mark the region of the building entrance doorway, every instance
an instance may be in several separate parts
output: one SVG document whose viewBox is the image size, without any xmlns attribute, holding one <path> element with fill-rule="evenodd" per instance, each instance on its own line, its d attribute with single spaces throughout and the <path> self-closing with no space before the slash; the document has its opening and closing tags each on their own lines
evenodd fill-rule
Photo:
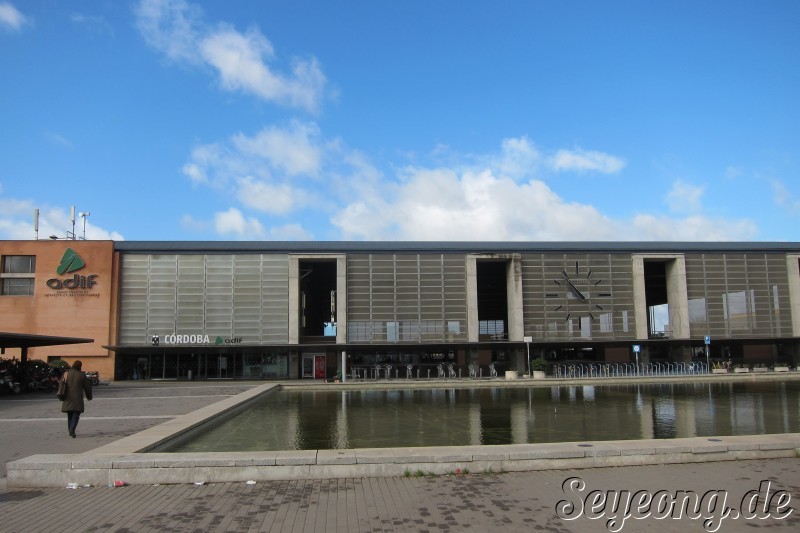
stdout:
<svg viewBox="0 0 800 533">
<path fill-rule="evenodd" d="M 304 354 L 302 360 L 302 377 L 310 379 L 326 379 L 326 356 L 323 354 Z"/>
</svg>

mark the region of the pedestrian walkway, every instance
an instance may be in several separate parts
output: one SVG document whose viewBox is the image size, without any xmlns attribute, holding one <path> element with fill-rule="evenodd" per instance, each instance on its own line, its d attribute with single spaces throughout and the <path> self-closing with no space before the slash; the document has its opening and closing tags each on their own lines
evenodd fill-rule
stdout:
<svg viewBox="0 0 800 533">
<path fill-rule="evenodd" d="M 749 460 L 649 466 L 626 466 L 606 468 L 417 477 L 417 472 L 397 477 L 218 483 L 107 487 L 5 489 L 5 463 L 35 454 L 84 453 L 205 406 L 264 384 L 235 382 L 156 383 L 130 382 L 97 387 L 78 428 L 78 439 L 69 439 L 59 402 L 49 395 L 0 396 L 0 464 L 3 476 L 0 480 L 0 532 L 51 531 L 393 531 L 537 531 L 608 531 L 609 509 L 592 521 L 584 516 L 569 521 L 559 517 L 556 511 L 559 501 L 577 502 L 590 491 L 670 491 L 693 491 L 701 496 L 712 490 L 727 491 L 726 506 L 738 509 L 742 496 L 771 482 L 770 492 L 787 491 L 793 512 L 784 519 L 776 518 L 778 500 L 772 499 L 771 517 L 749 519 L 726 517 L 719 531 L 751 531 L 753 527 L 769 527 L 787 531 L 800 529 L 800 459 Z M 622 531 L 703 531 L 702 519 L 652 517 L 642 520 L 628 519 Z M 573 476 L 585 481 L 585 491 L 565 494 L 562 483 Z"/>
<path fill-rule="evenodd" d="M 341 532 L 498 531 L 508 532 L 553 531 L 599 532 L 613 529 L 607 521 L 616 517 L 623 531 L 713 531 L 721 522 L 720 532 L 745 532 L 761 526 L 788 532 L 800 530 L 800 459 L 774 459 L 713 463 L 682 464 L 476 475 L 278 481 L 268 482 L 146 486 L 21 489 L 0 491 L 0 530 L 5 532 L 74 531 L 120 532 L 134 531 L 203 532 Z M 693 490 L 702 506 L 695 515 L 690 504 L 688 516 L 679 505 L 659 518 L 654 508 L 648 518 L 628 518 L 608 504 L 591 519 L 577 511 L 590 490 L 618 493 L 644 491 L 657 497 L 661 490 L 673 495 Z M 759 490 L 769 498 L 755 499 L 754 515 L 748 520 L 739 515 L 742 497 Z M 789 508 L 776 509 L 777 498 L 763 511 L 762 504 L 779 491 L 787 491 Z M 577 478 L 576 484 L 564 486 L 565 479 Z M 717 499 L 708 498 L 708 491 L 716 491 Z M 725 518 L 722 504 L 731 509 Z M 572 512 L 562 502 L 573 503 Z"/>
<path fill-rule="evenodd" d="M 86 409 L 78 427 L 78 438 L 72 439 L 67 435 L 66 415 L 60 412 L 61 404 L 52 393 L 36 393 L 0 396 L 0 489 L 6 486 L 6 463 L 37 454 L 68 454 L 83 453 L 111 443 L 149 428 L 263 384 L 262 382 L 154 382 L 130 381 L 94 386 L 94 399 L 86 403 Z"/>
</svg>

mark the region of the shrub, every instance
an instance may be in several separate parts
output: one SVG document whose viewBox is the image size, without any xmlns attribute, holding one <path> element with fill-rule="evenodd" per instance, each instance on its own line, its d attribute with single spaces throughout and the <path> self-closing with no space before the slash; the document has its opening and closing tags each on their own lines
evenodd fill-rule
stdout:
<svg viewBox="0 0 800 533">
<path fill-rule="evenodd" d="M 544 358 L 540 357 L 531 361 L 531 369 L 534 371 L 546 371 L 548 364 Z"/>
</svg>

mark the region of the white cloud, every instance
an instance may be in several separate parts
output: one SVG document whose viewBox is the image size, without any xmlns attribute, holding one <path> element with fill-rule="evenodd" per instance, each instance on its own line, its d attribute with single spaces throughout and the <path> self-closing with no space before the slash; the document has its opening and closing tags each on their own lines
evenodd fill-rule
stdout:
<svg viewBox="0 0 800 533">
<path fill-rule="evenodd" d="M 619 219 L 591 205 L 562 198 L 537 174 L 548 169 L 547 158 L 526 138 L 505 139 L 496 153 L 478 156 L 449 153 L 447 165 L 404 167 L 387 177 L 362 153 L 348 149 L 341 140 L 324 140 L 315 124 L 293 123 L 285 127 L 267 127 L 251 137 L 240 132 L 229 140 L 196 148 L 183 171 L 196 183 L 204 183 L 216 190 L 228 191 L 235 205 L 212 225 L 222 235 L 295 239 L 311 238 L 311 234 L 293 220 L 327 219 L 340 239 L 371 240 L 504 240 L 517 241 L 744 240 L 756 235 L 755 225 L 749 220 L 712 219 L 702 216 L 674 217 L 662 214 L 641 213 L 628 219 Z M 664 192 L 676 206 L 699 205 L 703 190 L 680 181 Z M 259 218 L 246 218 L 249 211 Z"/>
<path fill-rule="evenodd" d="M 219 212 L 214 215 L 214 228 L 217 233 L 221 235 L 231 235 L 235 238 L 240 239 L 263 239 L 265 234 L 264 228 L 260 222 L 254 217 L 246 218 L 237 208 L 231 208 L 224 212 Z"/>
<path fill-rule="evenodd" d="M 198 35 L 195 27 L 199 25 L 202 14 L 202 9 L 182 0 L 142 0 L 135 8 L 136 22 L 138 29 L 148 44 L 163 53 L 171 60 L 193 64 L 199 63 L 197 49 Z"/>
<path fill-rule="evenodd" d="M 773 192 L 773 198 L 776 205 L 789 211 L 796 214 L 800 214 L 800 199 L 794 198 L 792 194 L 782 181 L 774 179 L 770 182 Z"/>
<path fill-rule="evenodd" d="M 502 140 L 501 155 L 497 162 L 497 168 L 500 174 L 518 179 L 535 175 L 541 162 L 541 154 L 533 144 L 525 137 L 518 138 L 510 138 Z"/>
<path fill-rule="evenodd" d="M 207 234 L 211 232 L 228 237 L 232 236 L 239 240 L 256 240 L 265 239 L 279 241 L 291 241 L 312 240 L 314 237 L 312 233 L 305 229 L 300 224 L 292 223 L 275 226 L 266 230 L 260 221 L 252 217 L 246 219 L 242 212 L 234 207 L 224 212 L 214 213 L 212 220 L 202 220 L 186 214 L 181 217 L 181 227 L 192 233 L 199 234 Z"/>
<path fill-rule="evenodd" d="M 18 10 L 10 3 L 6 2 L 2 2 L 0 5 L 0 26 L 15 31 L 21 30 L 23 26 L 29 23 L 29 19 Z"/>
<path fill-rule="evenodd" d="M 757 234 L 757 227 L 753 221 L 746 219 L 730 219 L 712 218 L 699 215 L 695 215 L 682 218 L 674 218 L 649 214 L 640 214 L 633 219 L 633 234 L 637 240 L 670 241 L 743 241 L 752 240 Z"/>
<path fill-rule="evenodd" d="M 315 124 L 293 121 L 288 128 L 269 127 L 262 130 L 254 138 L 239 134 L 233 137 L 232 142 L 233 146 L 243 153 L 262 158 L 270 162 L 272 166 L 282 170 L 286 175 L 291 176 L 303 174 L 313 176 L 318 175 L 321 156 L 321 148 L 318 143 L 319 129 Z"/>
<path fill-rule="evenodd" d="M 191 65 L 208 65 L 216 71 L 223 89 L 252 94 L 264 100 L 314 111 L 318 109 L 326 80 L 315 58 L 306 60 L 295 58 L 290 73 L 276 72 L 266 61 L 275 59 L 274 49 L 268 39 L 254 27 L 243 34 L 224 22 L 211 28 L 202 21 L 203 12 L 199 7 L 182 0 L 142 0 L 136 8 L 137 25 L 146 42 L 166 55 L 170 60 Z"/>
<path fill-rule="evenodd" d="M 271 228 L 269 233 L 271 240 L 292 241 L 313 240 L 313 234 L 306 230 L 299 224 L 287 224 L 285 225 Z"/>
<path fill-rule="evenodd" d="M 680 212 L 693 213 L 701 211 L 702 207 L 701 201 L 704 191 L 703 187 L 698 187 L 678 179 L 673 183 L 672 188 L 667 194 L 666 198 L 666 202 L 672 212 Z"/>
<path fill-rule="evenodd" d="M 275 185 L 262 181 L 255 180 L 249 176 L 237 180 L 237 199 L 245 206 L 263 212 L 275 214 L 285 214 L 290 212 L 296 208 L 296 193 L 288 184 Z"/>
<path fill-rule="evenodd" d="M 273 126 L 263 129 L 254 136 L 249 136 L 242 133 L 235 134 L 227 141 L 199 146 L 193 150 L 189 160 L 183 166 L 182 171 L 194 185 L 206 185 L 225 192 L 238 201 L 241 206 L 272 215 L 286 215 L 315 202 L 325 147 L 319 137 L 319 130 L 315 124 L 294 121 L 284 128 Z M 313 177 L 312 181 L 299 179 L 303 177 Z"/>
<path fill-rule="evenodd" d="M 198 165 L 194 163 L 186 163 L 182 168 L 182 172 L 195 184 L 208 183 L 208 178 L 203 169 Z"/>
<path fill-rule="evenodd" d="M 248 175 L 254 175 L 264 179 L 270 176 L 269 168 L 265 161 L 240 152 L 233 146 L 233 142 L 226 143 L 213 143 L 199 146 L 193 149 L 189 161 L 182 166 L 182 171 L 195 185 L 206 184 L 219 189 L 227 188 L 230 182 Z"/>
<path fill-rule="evenodd" d="M 331 218 L 345 239 L 370 240 L 453 240 L 568 241 L 695 240 L 750 240 L 758 233 L 755 224 L 747 219 L 725 219 L 700 216 L 674 217 L 657 214 L 639 214 L 630 219 L 620 219 L 604 213 L 591 205 L 573 202 L 561 197 L 540 179 L 533 178 L 520 182 L 509 177 L 503 156 L 509 148 L 533 146 L 522 142 L 512 143 L 504 142 L 499 155 L 479 158 L 480 162 L 495 160 L 496 168 L 471 168 L 467 165 L 431 168 L 407 168 L 394 180 L 388 183 L 374 183 L 365 193 L 362 187 L 349 188 L 345 196 L 350 198 Z M 670 192 L 674 200 L 682 199 L 698 205 L 702 190 L 682 183 Z"/>
<path fill-rule="evenodd" d="M 240 33 L 231 28 L 224 27 L 198 43 L 201 53 L 206 62 L 218 70 L 223 88 L 233 91 L 238 90 L 256 95 L 266 100 L 303 108 L 313 111 L 317 108 L 319 96 L 325 84 L 325 78 L 315 59 L 308 61 L 297 60 L 293 70 L 293 76 L 286 76 L 274 73 L 264 61 L 264 56 L 273 57 L 273 49 L 268 40 L 256 30 L 252 29 L 245 34 Z"/>
<path fill-rule="evenodd" d="M 580 172 L 593 171 L 608 174 L 613 174 L 619 172 L 625 165 L 625 161 L 615 156 L 596 151 L 574 150 L 561 149 L 557 151 L 550 161 L 550 165 L 557 171 L 576 171 Z"/>
<path fill-rule="evenodd" d="M 508 178 L 500 178 L 488 170 L 459 174 L 449 169 L 411 169 L 401 182 L 385 191 L 380 201 L 356 201 L 344 207 L 333 219 L 333 223 L 340 228 L 346 238 L 373 240 L 567 240 L 596 240 L 611 239 L 615 233 L 615 223 L 590 206 L 564 202 L 542 181 L 534 180 L 519 184 Z"/>
</svg>

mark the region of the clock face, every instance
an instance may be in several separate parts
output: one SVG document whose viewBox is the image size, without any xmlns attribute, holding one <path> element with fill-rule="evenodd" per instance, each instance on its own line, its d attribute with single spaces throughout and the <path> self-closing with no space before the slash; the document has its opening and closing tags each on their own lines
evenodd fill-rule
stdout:
<svg viewBox="0 0 800 533">
<path fill-rule="evenodd" d="M 552 311 L 564 311 L 565 321 L 579 314 L 587 317 L 595 320 L 595 314 L 605 311 L 608 305 L 607 300 L 611 295 L 607 288 L 605 279 L 593 276 L 593 271 L 588 265 L 582 268 L 579 261 L 574 262 L 574 268 L 570 267 L 561 271 L 561 276 L 552 280 L 554 285 L 558 287 L 558 292 L 550 292 L 545 294 L 546 298 L 558 301 L 552 306 Z"/>
</svg>

